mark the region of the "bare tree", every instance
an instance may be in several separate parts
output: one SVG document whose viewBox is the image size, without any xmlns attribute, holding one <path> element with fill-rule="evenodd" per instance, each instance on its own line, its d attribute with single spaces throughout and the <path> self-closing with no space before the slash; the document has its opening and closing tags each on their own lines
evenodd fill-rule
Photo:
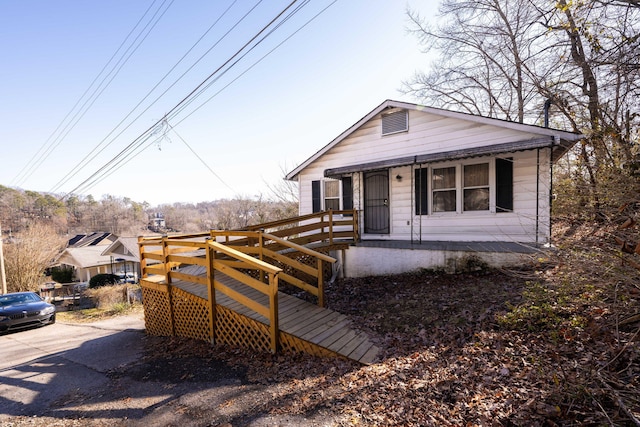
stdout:
<svg viewBox="0 0 640 427">
<path fill-rule="evenodd" d="M 8 292 L 27 291 L 38 291 L 44 280 L 44 271 L 49 267 L 56 256 L 64 249 L 65 239 L 57 235 L 53 227 L 39 222 L 34 222 L 19 233 L 15 233 L 11 239 L 5 240 L 4 252 Z"/>
<path fill-rule="evenodd" d="M 427 50 L 436 50 L 441 58 L 428 72 L 418 74 L 405 84 L 406 92 L 431 105 L 499 118 L 541 124 L 542 105 L 548 100 L 552 102 L 551 117 L 555 123 L 586 135 L 569 173 L 576 179 L 576 188 L 587 189 L 596 212 L 601 215 L 602 201 L 615 204 L 621 201 L 611 196 L 611 189 L 620 186 L 620 177 L 631 178 L 640 168 L 638 128 L 640 117 L 640 68 L 638 64 L 640 37 L 640 10 L 636 2 L 614 1 L 568 2 L 564 0 L 550 3 L 542 0 L 444 0 L 440 9 L 440 25 L 434 28 L 415 12 L 408 12 L 412 28 Z M 626 188 L 638 188 L 633 185 L 622 185 Z"/>
</svg>

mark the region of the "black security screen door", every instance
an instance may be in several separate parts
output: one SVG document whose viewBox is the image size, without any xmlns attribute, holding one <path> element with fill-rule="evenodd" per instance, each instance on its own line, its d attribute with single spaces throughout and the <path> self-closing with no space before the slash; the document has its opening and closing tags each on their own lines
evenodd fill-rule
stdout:
<svg viewBox="0 0 640 427">
<path fill-rule="evenodd" d="M 376 234 L 389 234 L 389 180 L 388 171 L 384 171 L 366 172 L 364 175 L 364 232 Z"/>
</svg>

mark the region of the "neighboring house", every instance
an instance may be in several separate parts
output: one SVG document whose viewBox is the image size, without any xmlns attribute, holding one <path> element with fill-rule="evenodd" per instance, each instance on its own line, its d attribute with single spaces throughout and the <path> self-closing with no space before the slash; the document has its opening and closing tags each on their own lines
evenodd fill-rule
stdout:
<svg viewBox="0 0 640 427">
<path fill-rule="evenodd" d="M 136 282 L 139 276 L 140 264 L 140 256 L 138 248 L 138 239 L 134 237 L 119 237 L 109 233 L 98 232 L 89 234 L 79 234 L 70 239 L 67 247 L 58 258 L 56 263 L 62 267 L 74 268 L 76 281 L 87 282 L 97 274 L 116 274 L 131 282 Z"/>
<path fill-rule="evenodd" d="M 155 213 L 150 216 L 148 228 L 153 231 L 158 232 L 166 229 L 166 222 L 163 214 L 161 213 Z"/>
<path fill-rule="evenodd" d="M 505 265 L 523 262 L 523 256 L 550 243 L 551 223 L 552 165 L 581 138 L 580 134 L 438 109 L 388 99 L 292 171 L 285 178 L 299 182 L 299 210 L 301 215 L 323 210 L 358 209 L 360 242 L 343 253 L 343 273 L 349 276 L 394 273 L 422 268 L 442 267 L 455 270 L 478 258 L 491 265 Z"/>
<path fill-rule="evenodd" d="M 106 256 L 110 256 L 113 262 L 113 268 L 112 273 L 121 276 L 128 282 L 136 282 L 140 276 L 140 255 L 137 237 L 119 237 L 116 241 L 103 250 L 102 255 Z"/>
<path fill-rule="evenodd" d="M 75 276 L 78 281 L 88 282 L 94 276 L 98 274 L 112 273 L 112 257 L 103 255 L 105 248 L 102 244 L 97 246 L 73 247 L 66 248 L 58 259 L 56 263 L 62 267 L 71 267 L 75 269 Z"/>
</svg>

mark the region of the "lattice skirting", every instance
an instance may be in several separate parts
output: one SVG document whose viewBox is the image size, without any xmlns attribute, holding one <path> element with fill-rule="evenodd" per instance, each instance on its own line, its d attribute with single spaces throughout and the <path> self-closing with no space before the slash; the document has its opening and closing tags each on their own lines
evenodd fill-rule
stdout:
<svg viewBox="0 0 640 427">
<path fill-rule="evenodd" d="M 143 300 L 145 317 L 145 325 L 147 332 L 152 335 L 168 336 L 172 335 L 191 338 L 212 342 L 212 338 L 210 334 L 208 301 L 202 298 L 175 287 L 154 285 L 150 287 L 142 283 Z M 270 335 L 268 326 L 220 305 L 216 305 L 215 331 L 214 336 L 215 342 L 238 347 L 250 348 L 259 351 L 270 352 Z M 300 352 L 322 357 L 337 357 L 336 353 L 303 340 L 284 332 L 280 332 L 280 347 L 283 352 Z"/>
<path fill-rule="evenodd" d="M 166 286 L 162 288 L 156 287 L 149 287 L 141 284 L 145 323 L 146 332 L 152 335 L 163 336 L 173 336 L 173 331 L 170 300 L 170 296 Z"/>
<path fill-rule="evenodd" d="M 174 331 L 176 336 L 192 338 L 211 342 L 212 338 L 210 328 L 208 302 L 203 299 L 176 287 L 171 286 L 171 292 L 172 298 L 171 298 L 173 313 Z"/>
<path fill-rule="evenodd" d="M 295 352 L 304 353 L 320 357 L 335 357 L 339 356 L 337 353 L 300 339 L 287 333 L 281 332 L 280 335 L 280 342 L 283 352 Z"/>
<path fill-rule="evenodd" d="M 216 342 L 239 347 L 251 348 L 260 351 L 270 351 L 270 336 L 268 326 L 240 314 L 223 306 L 217 305 L 215 338 Z"/>
</svg>

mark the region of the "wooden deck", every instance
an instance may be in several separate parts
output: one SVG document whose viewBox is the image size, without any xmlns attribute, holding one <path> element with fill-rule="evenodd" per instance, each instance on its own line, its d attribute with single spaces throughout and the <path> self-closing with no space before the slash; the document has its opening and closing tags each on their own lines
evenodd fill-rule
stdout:
<svg viewBox="0 0 640 427">
<path fill-rule="evenodd" d="M 278 292 L 278 304 L 279 326 L 281 333 L 289 334 L 310 344 L 361 363 L 370 364 L 376 361 L 379 350 L 369 339 L 365 333 L 356 331 L 352 327 L 352 322 L 344 315 L 330 309 L 319 307 L 282 292 Z M 268 326 L 270 320 L 216 290 L 216 303 L 250 319 Z M 250 288 L 241 285 L 236 280 L 216 271 L 216 280 L 250 298 L 268 306 L 268 297 L 262 293 Z M 177 281 L 171 284 L 206 301 L 208 297 L 206 286 L 191 282 Z M 187 268 L 190 274 L 206 275 L 205 268 L 192 266 Z"/>
</svg>

